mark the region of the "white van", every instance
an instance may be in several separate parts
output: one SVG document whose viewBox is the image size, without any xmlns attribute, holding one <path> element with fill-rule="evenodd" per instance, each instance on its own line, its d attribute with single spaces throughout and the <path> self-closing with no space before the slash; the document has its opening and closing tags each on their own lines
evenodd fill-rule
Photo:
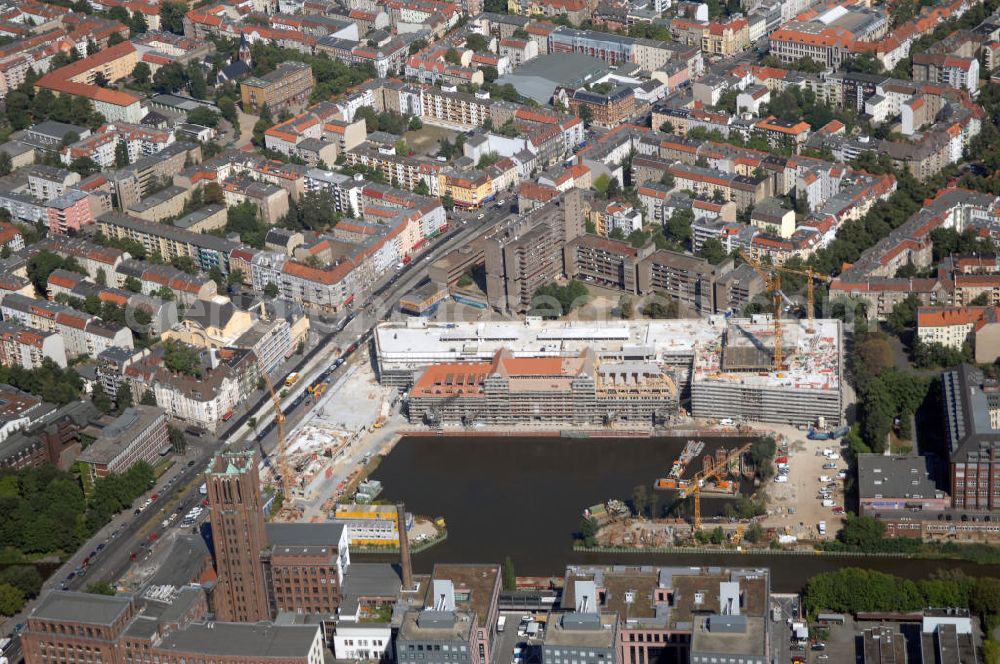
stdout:
<svg viewBox="0 0 1000 664">
<path fill-rule="evenodd" d="M 827 530 L 826 527 L 826 522 L 821 520 L 818 524 L 818 531 L 820 535 L 825 535 Z"/>
</svg>

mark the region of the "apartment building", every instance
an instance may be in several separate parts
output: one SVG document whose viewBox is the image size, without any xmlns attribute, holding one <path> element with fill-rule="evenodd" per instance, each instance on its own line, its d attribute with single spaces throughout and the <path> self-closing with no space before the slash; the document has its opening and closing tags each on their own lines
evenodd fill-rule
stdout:
<svg viewBox="0 0 1000 664">
<path fill-rule="evenodd" d="M 201 150 L 199 145 L 193 143 L 177 141 L 168 145 L 157 153 L 139 158 L 128 166 L 105 173 L 115 198 L 115 208 L 122 210 L 126 210 L 161 187 L 163 182 L 180 173 L 190 161 L 196 163 L 201 161 Z"/>
<path fill-rule="evenodd" d="M 494 237 L 487 239 L 485 250 L 485 264 L 488 302 L 497 310 L 526 311 L 532 308 L 532 299 L 538 287 L 552 282 L 564 274 L 563 249 L 566 243 L 584 234 L 584 215 L 581 190 L 573 189 L 534 211 L 529 217 L 509 220 Z"/>
<path fill-rule="evenodd" d="M 170 446 L 166 417 L 159 407 L 139 405 L 128 408 L 115 420 L 103 428 L 98 436 L 77 459 L 87 478 L 85 486 L 112 473 L 119 474 L 126 472 L 138 462 L 144 462 L 152 466 L 159 460 L 161 452 Z"/>
<path fill-rule="evenodd" d="M 621 290 L 627 293 L 638 293 L 637 272 L 637 263 L 651 251 L 651 246 L 635 249 L 628 243 L 594 235 L 585 234 L 567 243 L 564 249 L 564 260 L 566 275 L 571 278 L 594 283 L 601 286 Z"/>
<path fill-rule="evenodd" d="M 139 53 L 130 42 L 125 41 L 43 75 L 35 84 L 36 89 L 47 89 L 56 94 L 81 97 L 93 103 L 95 109 L 111 122 L 120 121 L 139 123 L 146 114 L 140 99 L 128 93 L 106 88 L 97 84 L 99 77 L 105 81 L 113 83 L 128 77 L 139 60 Z"/>
<path fill-rule="evenodd" d="M 912 57 L 912 73 L 913 81 L 944 85 L 954 88 L 966 90 L 972 94 L 977 94 L 979 84 L 979 60 L 975 57 L 964 57 L 943 53 L 915 53 Z"/>
<path fill-rule="evenodd" d="M 279 64 L 275 70 L 262 76 L 245 79 L 240 84 L 242 107 L 249 113 L 257 113 L 266 105 L 273 115 L 285 110 L 294 112 L 300 110 L 307 104 L 315 84 L 311 67 L 303 62 L 290 61 Z"/>
<path fill-rule="evenodd" d="M 467 129 L 482 126 L 491 116 L 491 103 L 488 93 L 481 93 L 472 94 L 430 86 L 426 86 L 421 89 L 421 116 L 423 121 L 432 123 L 439 122 L 446 126 Z"/>
<path fill-rule="evenodd" d="M 81 229 L 94 223 L 89 196 L 82 191 L 71 189 L 49 201 L 46 206 L 47 216 L 47 226 L 51 235 L 65 235 L 78 233 Z"/>
<path fill-rule="evenodd" d="M 102 272 L 104 277 L 110 280 L 111 276 L 124 259 L 125 252 L 114 248 L 101 246 L 82 239 L 59 236 L 49 236 L 34 245 L 32 249 L 39 251 L 49 251 L 64 258 L 71 257 L 83 268 L 90 279 L 97 281 Z"/>
<path fill-rule="evenodd" d="M 97 221 L 98 230 L 109 238 L 131 240 L 143 245 L 149 254 L 158 254 L 168 261 L 176 258 L 187 257 L 193 259 L 200 269 L 207 272 L 216 267 L 226 275 L 229 271 L 229 254 L 240 246 L 237 243 L 208 234 L 197 233 L 164 224 L 142 220 L 125 214 L 114 212 L 100 215 Z"/>
<path fill-rule="evenodd" d="M 582 117 L 584 108 L 588 109 L 594 125 L 610 129 L 619 126 L 628 120 L 635 112 L 635 96 L 632 88 L 624 85 L 619 85 L 606 94 L 599 94 L 585 88 L 574 90 L 567 98 L 567 103 L 573 112 Z"/>
<path fill-rule="evenodd" d="M 20 367 L 24 369 L 35 369 L 40 367 L 44 360 L 50 360 L 63 369 L 67 366 L 65 345 L 62 337 L 55 331 L 37 330 L 12 320 L 2 320 L 0 324 L 0 365 L 11 367 Z"/>
<path fill-rule="evenodd" d="M 251 349 L 257 357 L 259 367 L 262 374 L 269 374 L 280 366 L 282 362 L 293 354 L 296 350 L 288 321 L 283 318 L 274 318 L 267 320 L 263 319 L 256 322 L 245 332 L 238 337 L 233 344 L 235 347 Z"/>
<path fill-rule="evenodd" d="M 53 332 L 62 336 L 67 357 L 72 358 L 84 355 L 95 357 L 104 350 L 113 346 L 134 347 L 132 332 L 127 327 L 105 322 L 98 318 L 56 303 L 43 300 L 38 300 L 16 293 L 11 293 L 4 296 L 0 306 L 4 320 L 12 320 L 34 329 L 46 332 Z"/>
</svg>

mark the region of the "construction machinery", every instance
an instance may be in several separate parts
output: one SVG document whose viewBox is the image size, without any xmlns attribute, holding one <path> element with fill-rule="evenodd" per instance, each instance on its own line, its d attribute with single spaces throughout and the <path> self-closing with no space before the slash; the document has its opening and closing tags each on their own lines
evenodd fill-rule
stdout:
<svg viewBox="0 0 1000 664">
<path fill-rule="evenodd" d="M 827 275 L 818 272 L 810 268 L 803 270 L 794 269 L 783 266 L 773 266 L 773 269 L 788 273 L 807 277 L 807 304 L 808 302 L 807 317 L 809 322 L 808 329 L 811 334 L 814 330 L 814 320 L 815 304 L 814 285 L 815 281 L 820 281 L 827 284 L 832 282 L 833 278 Z"/>
<path fill-rule="evenodd" d="M 285 419 L 280 400 L 269 377 L 265 372 L 264 377 L 274 407 L 278 446 L 277 447 L 276 469 L 280 474 L 281 489 L 283 493 L 285 504 L 289 506 L 292 495 L 292 474 L 287 462 L 286 454 Z M 276 470 L 272 467 L 272 476 Z"/>
<path fill-rule="evenodd" d="M 774 336 L 775 340 L 774 359 L 774 370 L 778 372 L 782 371 L 783 365 L 782 329 L 780 322 L 783 301 L 790 306 L 798 306 L 781 289 L 781 272 L 803 276 L 807 277 L 807 315 L 808 323 L 807 330 L 812 334 L 815 330 L 814 320 L 815 304 L 815 294 L 814 285 L 817 280 L 829 284 L 833 278 L 809 268 L 802 270 L 774 265 L 765 265 L 753 258 L 747 253 L 741 250 L 740 255 L 764 280 L 768 290 L 772 293 L 774 305 Z"/>
<path fill-rule="evenodd" d="M 780 273 L 776 270 L 770 270 L 770 266 L 765 266 L 741 249 L 740 254 L 743 258 L 763 279 L 767 288 L 772 294 L 774 306 L 773 319 L 773 334 L 774 338 L 773 367 L 775 372 L 780 373 L 783 367 L 783 345 L 781 319 L 782 303 L 787 298 L 781 290 L 781 282 Z"/>
<path fill-rule="evenodd" d="M 690 496 L 694 498 L 694 527 L 696 531 L 702 529 L 701 508 L 701 490 L 706 482 L 712 480 L 719 480 L 723 474 L 727 473 L 731 462 L 750 450 L 752 445 L 746 444 L 732 451 L 716 463 L 705 467 L 694 476 L 689 486 L 680 492 L 679 497 L 683 500 Z"/>
</svg>

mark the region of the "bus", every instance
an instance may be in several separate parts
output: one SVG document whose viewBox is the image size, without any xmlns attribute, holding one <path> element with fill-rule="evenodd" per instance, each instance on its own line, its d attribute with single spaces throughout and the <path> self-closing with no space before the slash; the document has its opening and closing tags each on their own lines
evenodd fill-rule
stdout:
<svg viewBox="0 0 1000 664">
<path fill-rule="evenodd" d="M 286 377 L 285 382 L 285 387 L 290 387 L 294 385 L 298 381 L 300 377 L 300 372 L 292 372 Z"/>
</svg>

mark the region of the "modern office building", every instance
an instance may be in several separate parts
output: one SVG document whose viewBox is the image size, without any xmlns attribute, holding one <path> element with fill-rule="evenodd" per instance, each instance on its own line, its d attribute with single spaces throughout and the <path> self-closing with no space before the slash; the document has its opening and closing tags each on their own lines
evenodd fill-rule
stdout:
<svg viewBox="0 0 1000 664">
<path fill-rule="evenodd" d="M 162 410 L 154 406 L 139 405 L 128 408 L 117 418 L 103 429 L 98 437 L 78 458 L 78 463 L 83 465 L 91 482 L 113 473 L 119 474 L 125 472 L 140 461 L 153 465 L 162 451 L 170 446 L 166 418 Z"/>
</svg>

